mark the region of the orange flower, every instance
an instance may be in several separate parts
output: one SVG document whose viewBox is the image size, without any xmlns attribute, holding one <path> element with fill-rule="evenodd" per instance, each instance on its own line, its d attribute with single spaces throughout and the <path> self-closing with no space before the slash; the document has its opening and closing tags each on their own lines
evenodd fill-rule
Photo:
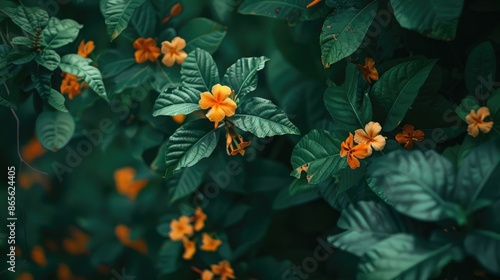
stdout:
<svg viewBox="0 0 500 280">
<path fill-rule="evenodd" d="M 166 23 L 172 18 L 179 15 L 182 12 L 183 8 L 181 4 L 180 3 L 176 3 L 171 9 L 170 11 L 170 15 L 165 18 L 162 20 L 162 24 L 164 24 Z"/>
<path fill-rule="evenodd" d="M 67 238 L 63 239 L 62 244 L 65 251 L 72 255 L 78 255 L 88 253 L 87 244 L 89 240 L 89 236 L 80 230 L 76 229 L 74 229 L 70 231 L 71 238 Z"/>
<path fill-rule="evenodd" d="M 222 86 L 219 84 L 217 84 L 212 87 L 212 93 L 206 92 L 201 93 L 201 98 L 199 102 L 199 106 L 203 109 L 210 109 L 206 115 L 209 120 L 215 123 L 214 127 L 217 127 L 219 122 L 223 120 L 226 116 L 229 117 L 235 114 L 235 111 L 237 107 L 236 103 L 229 97 L 232 91 L 228 86 Z"/>
<path fill-rule="evenodd" d="M 34 263 L 38 264 L 40 266 L 45 266 L 47 263 L 45 253 L 42 247 L 37 245 L 37 246 L 34 247 L 31 252 L 31 259 L 32 259 Z"/>
<path fill-rule="evenodd" d="M 79 45 L 77 54 L 85 58 L 87 58 L 90 53 L 94 50 L 95 46 L 93 41 L 88 41 L 86 44 L 84 40 L 82 40 Z"/>
<path fill-rule="evenodd" d="M 39 141 L 36 136 L 29 140 L 29 142 L 24 146 L 23 147 L 21 153 L 22 157 L 26 162 L 30 163 L 32 162 L 41 156 L 46 153 L 46 151 L 43 147 Z"/>
<path fill-rule="evenodd" d="M 369 144 L 359 144 L 354 146 L 352 133 L 349 133 L 348 137 L 341 145 L 340 156 L 344 158 L 347 154 L 347 162 L 351 169 L 355 169 L 360 167 L 360 161 L 357 159 L 362 159 L 370 155 L 369 148 L 370 150 Z"/>
<path fill-rule="evenodd" d="M 192 218 L 195 224 L 194 225 L 194 230 L 196 231 L 200 231 L 202 228 L 203 230 L 205 219 L 206 221 L 207 216 L 203 211 L 201 207 L 197 207 L 195 210 L 194 216 Z"/>
<path fill-rule="evenodd" d="M 478 135 L 480 131 L 484 133 L 488 133 L 492 128 L 494 123 L 491 121 L 485 122 L 484 119 L 490 116 L 490 112 L 488 108 L 486 107 L 481 107 L 477 110 L 477 114 L 474 110 L 471 110 L 470 114 L 466 116 L 466 121 L 468 125 L 468 134 L 474 137 Z"/>
<path fill-rule="evenodd" d="M 82 92 L 83 89 L 88 88 L 88 84 L 84 82 L 80 82 L 79 78 L 73 75 L 66 73 L 63 72 L 62 75 L 64 78 L 61 83 L 60 90 L 61 94 L 67 94 L 71 100 Z"/>
<path fill-rule="evenodd" d="M 379 79 L 378 71 L 377 70 L 374 66 L 375 66 L 375 62 L 373 58 L 366 57 L 365 60 L 365 65 L 358 64 L 358 67 L 361 71 L 363 76 L 368 83 L 371 83 L 371 80 L 375 80 L 375 81 Z"/>
<path fill-rule="evenodd" d="M 134 168 L 130 167 L 122 167 L 124 168 L 117 169 L 114 173 L 114 179 L 117 190 L 121 195 L 127 196 L 130 200 L 134 200 L 137 196 L 140 191 L 148 184 L 148 180 L 135 180 L 136 172 Z"/>
<path fill-rule="evenodd" d="M 386 139 L 382 135 L 378 135 L 382 129 L 379 123 L 372 121 L 366 124 L 364 129 L 358 129 L 355 131 L 354 142 L 361 144 L 368 144 L 369 150 L 369 154 L 373 153 L 372 152 L 372 148 L 377 151 L 380 151 L 384 149 L 386 143 Z"/>
<path fill-rule="evenodd" d="M 222 276 L 219 278 L 222 280 L 226 280 L 229 278 L 233 279 L 235 278 L 233 269 L 232 269 L 230 264 L 229 262 L 224 260 L 224 261 L 219 262 L 219 264 L 217 265 L 211 265 L 211 269 L 214 274 Z"/>
<path fill-rule="evenodd" d="M 21 273 L 18 277 L 17 275 L 16 280 L 32 280 L 34 279 L 32 275 L 31 274 L 27 272 L 25 272 Z"/>
<path fill-rule="evenodd" d="M 161 52 L 164 54 L 162 61 L 163 64 L 169 67 L 173 66 L 175 63 L 182 64 L 187 57 L 187 53 L 183 50 L 186 46 L 186 41 L 180 37 L 175 37 L 172 42 L 166 41 L 162 42 Z"/>
<path fill-rule="evenodd" d="M 321 0 L 313 0 L 313 1 L 309 3 L 306 7 L 307 8 L 308 8 L 312 7 L 321 2 Z"/>
<path fill-rule="evenodd" d="M 199 248 L 205 251 L 217 251 L 218 247 L 222 244 L 222 241 L 221 240 L 213 239 L 209 234 L 205 233 L 203 233 L 202 236 L 202 246 Z"/>
<path fill-rule="evenodd" d="M 175 122 L 178 124 L 182 124 L 184 121 L 186 117 L 184 114 L 180 114 L 178 115 L 172 116 L 172 118 L 174 121 Z"/>
<path fill-rule="evenodd" d="M 139 38 L 134 41 L 133 46 L 136 50 L 135 54 L 134 54 L 136 62 L 140 64 L 140 63 L 144 63 L 148 60 L 153 63 L 159 57 L 161 53 L 159 48 L 156 45 L 156 41 L 152 38 Z"/>
<path fill-rule="evenodd" d="M 404 148 L 409 149 L 413 148 L 413 141 L 421 141 L 423 140 L 425 135 L 423 131 L 419 130 L 414 130 L 414 126 L 409 124 L 405 124 L 403 128 L 403 132 L 399 133 L 395 136 L 395 138 L 398 142 L 402 144 L 405 143 Z"/>
<path fill-rule="evenodd" d="M 115 235 L 118 239 L 123 245 L 131 248 L 143 254 L 147 254 L 148 249 L 145 241 L 141 239 L 136 239 L 134 240 L 130 239 L 131 230 L 127 227 L 127 226 L 120 224 L 115 227 Z"/>
<path fill-rule="evenodd" d="M 169 234 L 170 239 L 174 241 L 179 241 L 183 239 L 185 235 L 190 236 L 193 234 L 193 228 L 191 224 L 190 225 L 190 221 L 189 217 L 185 216 L 181 216 L 177 222 L 174 218 L 170 224 L 170 228 L 171 230 Z"/>
<path fill-rule="evenodd" d="M 196 252 L 196 247 L 195 242 L 189 240 L 188 238 L 184 237 L 183 237 L 182 241 L 185 250 L 183 255 L 183 259 L 187 260 L 191 260 Z"/>
<path fill-rule="evenodd" d="M 251 145 L 251 141 L 244 141 L 243 137 L 236 132 L 234 124 L 230 123 L 229 123 L 225 126 L 226 130 L 226 151 L 228 155 L 233 155 L 233 156 L 239 153 L 243 156 L 244 156 L 245 152 L 245 148 Z"/>
<path fill-rule="evenodd" d="M 204 270 L 201 274 L 201 280 L 212 280 L 214 276 L 213 272 L 209 270 Z"/>
</svg>

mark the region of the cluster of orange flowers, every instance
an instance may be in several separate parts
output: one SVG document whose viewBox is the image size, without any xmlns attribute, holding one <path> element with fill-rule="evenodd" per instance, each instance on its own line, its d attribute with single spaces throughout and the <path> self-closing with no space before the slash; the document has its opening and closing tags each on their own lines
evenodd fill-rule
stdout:
<svg viewBox="0 0 500 280">
<path fill-rule="evenodd" d="M 162 61 L 163 64 L 169 67 L 173 66 L 175 63 L 182 64 L 187 57 L 187 53 L 183 50 L 186 45 L 186 41 L 180 37 L 175 37 L 171 42 L 167 41 L 162 42 L 161 46 L 161 50 L 157 46 L 156 40 L 152 38 L 139 38 L 133 42 L 133 46 L 136 50 L 134 54 L 137 63 L 144 63 L 149 60 L 151 62 L 155 62 L 161 54 L 164 54 Z"/>
<path fill-rule="evenodd" d="M 359 159 L 363 159 L 371 155 L 373 150 L 380 151 L 385 147 L 386 142 L 386 138 L 379 134 L 382 128 L 379 123 L 372 121 L 366 124 L 364 129 L 357 129 L 354 136 L 350 132 L 347 139 L 341 143 L 340 156 L 343 157 L 347 157 L 347 162 L 351 169 L 355 169 L 360 167 L 360 163 Z M 358 145 L 353 145 L 355 141 Z"/>
<path fill-rule="evenodd" d="M 88 88 L 88 84 L 81 81 L 81 79 L 71 74 L 62 72 L 62 75 L 64 79 L 63 80 L 60 87 L 60 92 L 63 94 L 67 94 L 71 100 L 76 96 L 80 94 L 83 89 Z M 93 50 L 94 50 L 95 46 L 93 41 L 88 41 L 86 44 L 84 40 L 82 40 L 79 45 L 77 54 L 85 58 L 87 58 Z"/>
<path fill-rule="evenodd" d="M 170 225 L 170 229 L 169 236 L 172 241 L 182 241 L 184 248 L 183 260 L 191 260 L 196 252 L 196 240 L 190 240 L 189 238 L 193 236 L 195 232 L 201 231 L 204 227 L 207 216 L 200 207 L 196 207 L 193 217 L 183 216 L 185 215 L 180 216 L 178 220 L 173 219 Z M 229 278 L 235 279 L 234 273 L 228 261 L 223 261 L 216 265 L 212 265 L 211 270 L 206 270 L 202 271 L 198 269 L 193 268 L 202 275 L 202 280 L 211 280 L 215 275 L 219 275 L 222 280 Z M 222 245 L 222 241 L 214 238 L 209 234 L 203 231 L 202 236 L 202 242 L 200 249 L 204 251 L 215 252 Z"/>
</svg>

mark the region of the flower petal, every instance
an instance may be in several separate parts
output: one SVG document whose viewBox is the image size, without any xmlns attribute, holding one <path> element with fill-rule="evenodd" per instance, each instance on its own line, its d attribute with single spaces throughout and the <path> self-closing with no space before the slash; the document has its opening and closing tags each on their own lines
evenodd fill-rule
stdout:
<svg viewBox="0 0 500 280">
<path fill-rule="evenodd" d="M 415 130 L 412 135 L 413 140 L 416 141 L 421 141 L 423 140 L 425 135 L 423 131 L 419 130 Z"/>
<path fill-rule="evenodd" d="M 491 132 L 489 131 L 493 128 L 493 124 L 495 124 L 491 121 L 489 122 L 485 122 L 478 124 L 478 127 L 481 132 L 486 133 Z"/>
<path fill-rule="evenodd" d="M 409 138 L 407 133 L 401 132 L 403 133 L 398 133 L 395 137 L 396 141 L 401 144 L 406 143 L 408 142 Z"/>
<path fill-rule="evenodd" d="M 370 121 L 370 122 L 365 125 L 365 130 L 370 139 L 372 139 L 377 135 L 379 134 L 382 129 L 381 125 L 377 122 Z"/>
<path fill-rule="evenodd" d="M 207 109 L 212 107 L 216 105 L 217 103 L 217 101 L 211 93 L 207 92 L 204 92 L 200 94 L 200 98 L 199 105 L 201 109 Z"/>
<path fill-rule="evenodd" d="M 172 67 L 175 63 L 175 56 L 170 53 L 166 53 L 163 58 L 162 61 L 162 63 L 168 67 Z"/>
<path fill-rule="evenodd" d="M 355 169 L 360 167 L 360 161 L 355 157 L 351 154 L 347 157 L 347 162 L 348 164 L 351 169 Z"/>
<path fill-rule="evenodd" d="M 371 145 L 374 150 L 379 151 L 383 150 L 386 144 L 386 140 L 384 136 L 380 135 L 378 135 L 372 140 Z"/>
<path fill-rule="evenodd" d="M 208 117 L 210 121 L 217 123 L 223 120 L 225 116 L 225 114 L 223 110 L 218 106 L 215 106 L 210 109 L 206 115 L 207 119 Z"/>
<path fill-rule="evenodd" d="M 174 45 L 170 42 L 168 41 L 164 41 L 163 43 L 162 41 L 161 48 L 161 52 L 165 54 L 170 53 L 170 50 L 173 49 L 174 49 Z"/>
<path fill-rule="evenodd" d="M 219 84 L 217 84 L 212 87 L 212 93 L 216 99 L 220 101 L 224 100 L 229 97 L 231 93 L 231 89 L 227 86 L 223 86 Z"/>
<path fill-rule="evenodd" d="M 179 51 L 185 48 L 186 46 L 186 42 L 183 38 L 179 37 L 175 37 L 172 41 L 172 45 L 174 46 L 176 51 Z"/>
<path fill-rule="evenodd" d="M 232 99 L 228 98 L 223 101 L 219 103 L 220 108 L 224 111 L 225 115 L 229 117 L 235 114 L 235 111 L 237 107 L 236 103 L 232 100 Z"/>
<path fill-rule="evenodd" d="M 358 143 L 365 143 L 370 141 L 371 139 L 365 131 L 366 130 L 361 129 L 357 129 L 356 131 L 355 129 L 354 142 Z"/>
<path fill-rule="evenodd" d="M 184 62 L 188 55 L 186 52 L 181 50 L 182 51 L 178 51 L 175 57 L 176 59 L 177 64 L 182 64 Z"/>
<path fill-rule="evenodd" d="M 484 120 L 486 117 L 490 116 L 490 112 L 488 108 L 489 107 L 480 107 L 477 112 L 477 115 L 480 120 Z"/>
<path fill-rule="evenodd" d="M 479 127 L 474 123 L 470 124 L 469 124 L 467 131 L 469 132 L 467 133 L 473 137 L 477 137 L 479 133 Z"/>
</svg>

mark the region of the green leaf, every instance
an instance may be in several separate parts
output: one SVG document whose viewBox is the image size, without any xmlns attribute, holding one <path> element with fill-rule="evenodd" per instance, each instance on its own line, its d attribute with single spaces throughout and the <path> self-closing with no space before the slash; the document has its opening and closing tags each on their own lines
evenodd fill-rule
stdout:
<svg viewBox="0 0 500 280">
<path fill-rule="evenodd" d="M 217 67 L 211 55 L 207 52 L 201 49 L 197 48 L 197 49 L 189 53 L 188 56 L 182 65 L 181 72 L 181 76 L 182 82 L 185 87 L 190 87 L 198 90 L 201 92 L 210 91 L 214 85 L 219 83 L 219 75 Z"/>
<path fill-rule="evenodd" d="M 453 165 L 443 157 L 431 150 L 424 153 L 420 151 L 407 152 L 403 151 L 398 151 L 390 153 L 369 166 L 369 172 L 370 176 L 367 181 L 371 189 L 387 203 L 403 214 L 414 218 L 426 221 L 440 221 L 448 218 L 452 219 L 456 219 L 459 224 L 463 224 L 465 220 L 464 214 L 460 206 L 452 202 L 452 194 L 455 184 L 455 174 Z"/>
<path fill-rule="evenodd" d="M 34 41 L 30 38 L 29 38 L 22 36 L 19 36 L 12 38 L 11 42 L 13 45 L 24 46 L 29 48 L 33 47 L 33 45 Z"/>
<path fill-rule="evenodd" d="M 180 114 L 188 114 L 196 110 L 201 110 L 198 103 L 200 99 L 200 92 L 195 89 L 187 87 L 182 87 L 180 88 L 174 89 L 171 92 L 167 89 L 161 92 L 156 101 L 153 110 L 153 116 L 174 116 Z"/>
<path fill-rule="evenodd" d="M 182 126 L 174 132 L 174 134 L 169 138 L 165 155 L 167 170 L 166 177 L 172 174 L 172 172 L 182 168 L 192 166 L 204 158 L 210 156 L 217 145 L 219 135 L 217 132 L 218 128 L 214 129 L 212 125 L 204 119 L 193 121 Z"/>
<path fill-rule="evenodd" d="M 286 20 L 290 23 L 294 23 L 303 20 L 316 19 L 318 10 L 322 10 L 320 5 L 308 9 L 306 6 L 312 1 L 306 0 L 245 0 L 240 6 L 238 10 L 239 13 L 249 15 L 255 15 L 264 16 L 272 18 Z"/>
<path fill-rule="evenodd" d="M 471 230 L 466 237 L 464 243 L 465 249 L 468 253 L 476 258 L 482 266 L 484 266 L 487 270 L 496 275 L 500 275 L 500 233 L 482 230 Z"/>
<path fill-rule="evenodd" d="M 373 1 L 365 6 L 360 8 L 352 7 L 343 7 L 339 8 L 325 19 L 320 37 L 321 55 L 323 65 L 327 68 L 332 64 L 337 62 L 353 54 L 361 44 L 376 14 L 378 7 L 378 1 Z"/>
<path fill-rule="evenodd" d="M 373 104 L 383 112 L 387 112 L 386 119 L 383 128 L 384 131 L 393 131 L 403 119 L 407 111 L 412 104 L 435 64 L 438 60 L 416 60 L 399 64 L 393 67 L 383 74 L 379 80 L 372 89 L 371 96 Z"/>
<path fill-rule="evenodd" d="M 75 123 L 72 116 L 68 113 L 57 111 L 43 111 L 38 117 L 36 121 L 36 133 L 39 140 L 43 147 L 49 150 L 56 151 L 60 149 L 66 145 L 72 137 L 74 132 L 75 127 Z"/>
<path fill-rule="evenodd" d="M 261 70 L 265 67 L 265 62 L 269 60 L 267 57 L 261 57 L 243 58 L 239 59 L 232 65 L 228 68 L 225 74 L 223 79 L 222 84 L 230 87 L 236 93 L 237 99 L 241 99 L 247 94 L 253 91 L 257 88 L 258 79 L 257 72 Z"/>
<path fill-rule="evenodd" d="M 32 73 L 32 79 L 34 83 L 36 89 L 41 98 L 45 101 L 55 109 L 62 112 L 68 112 L 64 104 L 65 103 L 65 99 L 62 94 L 52 88 L 51 81 L 52 72 L 44 72 L 40 71 L 38 72 Z"/>
<path fill-rule="evenodd" d="M 175 182 L 173 196 L 170 202 L 172 203 L 192 194 L 200 185 L 202 182 L 204 174 L 208 166 L 203 162 L 199 162 L 191 167 L 184 168 L 179 177 Z"/>
<path fill-rule="evenodd" d="M 6 44 L 2 44 L 4 45 L 0 45 L 0 83 L 3 83 L 9 79 L 15 76 L 22 68 L 22 66 L 12 63 L 10 59 L 9 58 L 10 52 L 12 51 L 12 47 Z"/>
<path fill-rule="evenodd" d="M 329 237 L 328 242 L 342 250 L 345 250 L 360 257 L 366 252 L 370 250 L 372 246 L 398 233 L 407 233 L 412 232 L 412 226 L 409 220 L 400 215 L 385 204 L 371 201 L 360 201 L 359 203 L 349 205 L 347 209 L 343 211 L 341 216 L 338 221 L 337 226 L 347 231 Z"/>
<path fill-rule="evenodd" d="M 250 132 L 260 138 L 278 135 L 293 134 L 300 134 L 299 130 L 296 127 L 288 118 L 285 112 L 274 104 L 269 100 L 256 97 L 252 97 L 254 98 L 248 99 L 237 108 L 237 112 L 231 119 L 239 129 Z"/>
<path fill-rule="evenodd" d="M 178 268 L 178 259 L 181 252 L 182 242 L 177 242 L 169 240 L 163 242 L 158 252 L 157 267 L 161 274 L 167 274 L 175 272 Z"/>
<path fill-rule="evenodd" d="M 334 122 L 338 127 L 351 132 L 364 127 L 372 118 L 372 109 L 370 99 L 367 95 L 362 92 L 359 92 L 358 85 L 360 75 L 357 66 L 353 64 L 348 64 L 346 70 L 346 77 L 343 86 L 338 86 L 328 81 L 328 87 L 324 94 L 324 103 Z"/>
<path fill-rule="evenodd" d="M 455 111 L 460 118 L 464 121 L 465 121 L 467 115 L 470 114 L 470 111 L 479 109 L 479 105 L 474 97 L 470 95 L 467 95 L 467 96 L 463 98 L 460 104 L 460 105 L 455 108 Z"/>
<path fill-rule="evenodd" d="M 340 157 L 340 148 L 342 140 L 339 139 L 337 135 L 331 135 L 327 131 L 313 130 L 300 140 L 294 148 L 291 158 L 291 163 L 294 170 L 291 175 L 297 178 L 300 178 L 302 170 L 306 171 L 309 184 L 317 184 L 331 177 L 341 170 L 347 167 L 346 159 Z"/>
<path fill-rule="evenodd" d="M 2 96 L 0 96 L 0 105 L 4 106 L 8 108 L 13 108 L 11 109 L 17 110 L 17 105 L 8 99 Z"/>
<path fill-rule="evenodd" d="M 10 7 L 3 9 L 10 17 L 13 22 L 17 25 L 24 31 L 34 36 L 36 35 L 37 31 L 41 31 L 48 23 L 49 19 L 49 15 L 46 11 L 42 9 L 37 7 L 29 8 L 22 5 L 14 9 Z"/>
<path fill-rule="evenodd" d="M 8 55 L 7 60 L 12 62 L 13 64 L 18 65 L 26 64 L 32 61 L 36 56 L 36 52 L 26 49 L 19 49 L 13 51 Z"/>
<path fill-rule="evenodd" d="M 68 54 L 63 57 L 59 66 L 61 69 L 63 71 L 81 78 L 99 95 L 106 100 L 108 100 L 107 97 L 106 92 L 100 71 L 96 68 L 90 65 L 89 64 L 89 60 L 86 59 L 77 54 Z"/>
<path fill-rule="evenodd" d="M 489 42 L 484 42 L 473 49 L 467 60 L 465 71 L 465 81 L 469 93 L 478 99 L 483 105 L 492 92 L 493 80 L 496 76 L 496 60 L 494 50 L 492 44 Z"/>
<path fill-rule="evenodd" d="M 122 31 L 126 28 L 133 13 L 145 0 L 106 0 L 106 8 L 104 12 L 105 22 L 107 27 L 107 31 L 112 41 L 117 38 Z"/>
<path fill-rule="evenodd" d="M 310 185 L 305 177 L 301 178 L 296 178 L 289 187 L 289 193 L 292 197 L 293 196 L 299 193 L 311 191 L 311 190 L 316 188 L 316 185 Z"/>
<path fill-rule="evenodd" d="M 391 5 L 394 10 L 394 14 L 397 20 L 403 28 L 404 28 L 416 31 L 425 36 L 441 40 L 450 41 L 455 38 L 459 17 L 462 11 L 464 0 L 423 0 L 419 1 L 405 0 L 391 0 Z"/>
<path fill-rule="evenodd" d="M 455 197 L 461 204 L 470 213 L 489 205 L 500 198 L 500 190 L 498 187 L 498 182 L 500 179 L 500 144 L 498 140 L 496 141 L 490 141 L 481 145 L 472 151 L 463 161 L 457 177 L 457 186 L 455 192 Z"/>
<path fill-rule="evenodd" d="M 438 275 L 443 267 L 452 261 L 459 261 L 464 258 L 464 254 L 460 247 L 458 247 L 451 243 L 437 243 L 428 241 L 418 237 L 406 234 L 397 234 L 377 244 L 362 257 L 358 267 L 359 271 L 357 279 L 369 280 L 382 279 L 402 280 L 415 279 L 432 279 Z"/>
<path fill-rule="evenodd" d="M 74 41 L 77 37 L 79 33 L 79 30 L 84 26 L 79 24 L 75 21 L 71 19 L 60 20 L 54 17 L 51 17 L 48 24 L 42 32 L 43 43 L 45 47 L 51 49 L 55 49 L 63 46 Z"/>
<path fill-rule="evenodd" d="M 196 18 L 191 20 L 179 30 L 179 36 L 186 40 L 186 46 L 185 51 L 190 52 L 198 48 L 204 49 L 211 54 L 215 52 L 218 48 L 224 38 L 226 34 L 226 28 L 223 26 L 209 19 L 205 18 Z"/>
<path fill-rule="evenodd" d="M 40 52 L 40 55 L 35 56 L 35 61 L 46 68 L 51 71 L 53 71 L 59 66 L 61 59 L 59 55 L 56 51 L 49 49 L 44 49 L 44 50 Z"/>
</svg>

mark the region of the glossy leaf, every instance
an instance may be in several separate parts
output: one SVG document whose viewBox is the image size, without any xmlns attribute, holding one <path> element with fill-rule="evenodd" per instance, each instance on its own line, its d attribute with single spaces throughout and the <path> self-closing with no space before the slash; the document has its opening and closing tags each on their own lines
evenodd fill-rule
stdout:
<svg viewBox="0 0 500 280">
<path fill-rule="evenodd" d="M 232 65 L 227 69 L 223 79 L 222 84 L 228 86 L 235 91 L 237 98 L 240 99 L 257 88 L 258 79 L 257 76 L 257 72 L 261 70 L 265 67 L 265 64 L 269 59 L 265 57 L 254 57 L 250 58 L 242 58 L 238 60 Z"/>
<path fill-rule="evenodd" d="M 130 19 L 135 9 L 139 7 L 145 0 L 106 0 L 106 8 L 104 12 L 105 22 L 107 27 L 107 31 L 112 41 L 117 38 L 122 31 L 127 27 Z"/>
<path fill-rule="evenodd" d="M 61 59 L 61 58 L 57 52 L 53 50 L 49 49 L 44 49 L 44 50 L 40 52 L 40 54 L 35 57 L 35 59 L 38 63 L 46 68 L 51 71 L 53 71 L 59 66 Z"/>
<path fill-rule="evenodd" d="M 435 64 L 438 60 L 415 60 L 396 65 L 383 74 L 380 79 L 371 90 L 371 96 L 373 104 L 383 112 L 387 112 L 386 118 L 383 127 L 384 131 L 393 131 L 403 119 L 407 111 L 412 104 Z"/>
<path fill-rule="evenodd" d="M 36 124 L 36 133 L 39 140 L 43 147 L 44 147 L 48 150 L 56 151 L 62 148 L 69 142 L 73 135 L 75 128 L 75 123 L 72 116 L 68 113 L 57 111 L 44 111 L 37 117 Z"/>
<path fill-rule="evenodd" d="M 189 53 L 188 56 L 182 65 L 181 72 L 181 76 L 182 82 L 185 87 L 190 87 L 197 90 L 201 92 L 205 92 L 206 91 L 211 92 L 213 86 L 219 83 L 219 75 L 217 67 L 213 59 L 209 53 L 201 49 L 197 48 L 197 49 Z"/>
<path fill-rule="evenodd" d="M 75 21 L 70 19 L 59 20 L 59 18 L 51 17 L 46 28 L 42 32 L 43 43 L 46 48 L 53 49 L 61 47 L 65 45 L 74 41 L 78 37 L 79 31 L 83 26 L 79 24 Z"/>
<path fill-rule="evenodd" d="M 65 103 L 65 99 L 62 94 L 57 91 L 52 89 L 51 80 L 52 73 L 40 72 L 32 74 L 32 79 L 35 85 L 35 87 L 40 97 L 55 109 L 62 112 L 68 112 L 64 104 Z"/>
<path fill-rule="evenodd" d="M 420 220 L 429 221 L 437 221 L 447 219 L 455 219 L 460 225 L 466 221 L 461 207 L 453 202 L 452 193 L 455 186 L 455 172 L 452 164 L 434 151 L 431 150 L 424 153 L 420 151 L 414 151 L 410 152 L 398 151 L 390 153 L 370 165 L 368 183 L 371 189 L 385 201 L 401 213 Z"/>
<path fill-rule="evenodd" d="M 496 232 L 481 230 L 472 230 L 466 237 L 464 243 L 466 251 L 479 261 L 479 263 L 492 273 L 496 275 L 500 275 L 500 233 Z"/>
<path fill-rule="evenodd" d="M 359 77 L 360 77 L 358 68 L 353 64 L 348 64 L 346 71 L 346 77 L 343 86 L 338 86 L 330 82 L 324 94 L 324 99 L 325 105 L 331 116 L 335 124 L 340 128 L 352 132 L 359 128 L 363 128 L 372 118 L 372 110 L 370 98 L 362 92 L 359 92 L 358 87 Z"/>
<path fill-rule="evenodd" d="M 153 116 L 174 116 L 180 114 L 188 114 L 196 110 L 201 110 L 198 103 L 200 99 L 200 92 L 195 89 L 187 87 L 182 87 L 175 89 L 171 90 L 167 89 L 161 92 L 158 98 L 155 103 L 153 110 Z"/>
<path fill-rule="evenodd" d="M 36 7 L 26 7 L 22 5 L 16 8 L 8 7 L 3 10 L 10 16 L 11 20 L 23 30 L 28 33 L 34 36 L 39 32 L 47 25 L 49 21 L 49 17 L 48 13 L 44 10 L 40 8 Z"/>
<path fill-rule="evenodd" d="M 312 130 L 299 141 L 293 150 L 291 160 L 293 171 L 291 175 L 297 178 L 301 178 L 301 172 L 304 166 L 307 165 L 306 173 L 307 173 L 309 184 L 317 184 L 331 177 L 341 170 L 347 167 L 346 159 L 340 157 L 340 148 L 342 140 L 339 139 L 335 134 L 333 135 L 325 131 L 317 130 Z"/>
<path fill-rule="evenodd" d="M 90 62 L 86 59 L 77 54 L 69 54 L 64 56 L 61 60 L 60 67 L 63 71 L 71 74 L 81 78 L 98 94 L 103 98 L 107 100 L 106 92 L 100 71 L 96 68 L 90 64 Z"/>
<path fill-rule="evenodd" d="M 378 7 L 378 1 L 373 1 L 362 7 L 341 7 L 337 9 L 325 19 L 320 37 L 321 55 L 323 65 L 327 68 L 332 64 L 337 62 L 353 54 L 361 44 L 376 14 Z"/>
<path fill-rule="evenodd" d="M 198 48 L 204 49 L 211 54 L 215 52 L 218 48 L 224 38 L 226 34 L 226 28 L 223 26 L 209 19 L 205 18 L 196 18 L 191 20 L 179 30 L 179 36 L 186 40 L 186 46 L 185 51 L 190 52 Z"/>
<path fill-rule="evenodd" d="M 459 17 L 462 11 L 464 0 L 423 0 L 419 1 L 405 0 L 391 0 L 391 5 L 394 11 L 394 14 L 397 20 L 403 28 L 405 28 L 416 31 L 425 36 L 441 40 L 450 41 L 455 38 Z"/>
<path fill-rule="evenodd" d="M 492 44 L 489 42 L 484 42 L 473 49 L 467 60 L 465 71 L 465 81 L 469 93 L 478 99 L 480 103 L 484 104 L 493 91 L 493 81 L 496 76 L 496 62 L 495 53 Z"/>
<path fill-rule="evenodd" d="M 237 108 L 237 112 L 231 119 L 239 129 L 250 132 L 260 138 L 288 134 L 300 134 L 299 130 L 296 127 L 288 118 L 285 112 L 270 101 L 262 98 L 255 97 L 248 99 Z"/>
</svg>

